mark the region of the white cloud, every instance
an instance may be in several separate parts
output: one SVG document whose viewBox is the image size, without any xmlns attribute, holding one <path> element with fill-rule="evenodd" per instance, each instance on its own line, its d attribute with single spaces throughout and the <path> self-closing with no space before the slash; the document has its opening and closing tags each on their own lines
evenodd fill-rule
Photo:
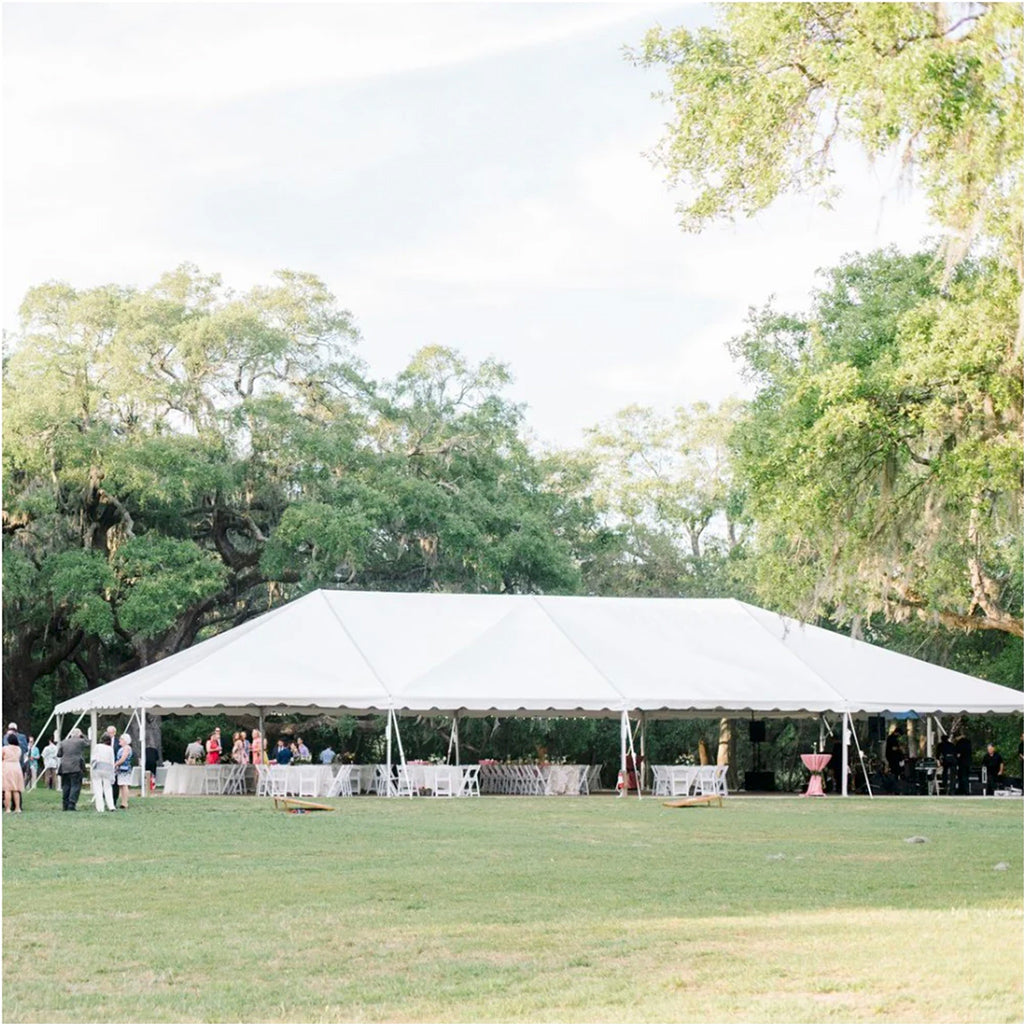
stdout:
<svg viewBox="0 0 1024 1024">
<path fill-rule="evenodd" d="M 101 5 L 65 6 L 61 23 L 29 10 L 8 15 L 8 31 L 14 39 L 5 58 L 5 91 L 10 102 L 36 112 L 76 105 L 125 101 L 165 101 L 211 104 L 244 96 L 400 74 L 490 58 L 583 35 L 647 14 L 653 20 L 667 5 L 591 4 L 526 5 L 504 4 L 246 4 L 188 4 L 116 5 L 112 13 Z"/>
</svg>

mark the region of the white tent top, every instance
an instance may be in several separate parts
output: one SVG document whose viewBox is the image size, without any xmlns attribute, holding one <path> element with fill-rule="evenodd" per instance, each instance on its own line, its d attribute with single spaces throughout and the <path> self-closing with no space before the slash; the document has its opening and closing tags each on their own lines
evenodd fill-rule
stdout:
<svg viewBox="0 0 1024 1024">
<path fill-rule="evenodd" d="M 318 590 L 195 646 L 58 705 L 56 714 L 145 709 L 150 713 L 249 712 L 295 713 L 396 711 L 413 713 L 611 715 L 640 710 L 652 716 L 916 712 L 920 714 L 1011 713 L 1024 711 L 1024 693 L 901 655 L 729 599 L 713 600 L 467 595 Z"/>
</svg>

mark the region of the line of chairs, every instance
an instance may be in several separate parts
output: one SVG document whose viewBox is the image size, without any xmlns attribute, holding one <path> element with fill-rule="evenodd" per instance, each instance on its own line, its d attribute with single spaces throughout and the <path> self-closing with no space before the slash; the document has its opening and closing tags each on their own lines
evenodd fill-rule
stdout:
<svg viewBox="0 0 1024 1024">
<path fill-rule="evenodd" d="M 652 765 L 653 785 L 652 790 L 654 796 L 686 797 L 691 795 L 712 796 L 728 796 L 727 775 L 728 765 L 674 766 Z"/>
</svg>

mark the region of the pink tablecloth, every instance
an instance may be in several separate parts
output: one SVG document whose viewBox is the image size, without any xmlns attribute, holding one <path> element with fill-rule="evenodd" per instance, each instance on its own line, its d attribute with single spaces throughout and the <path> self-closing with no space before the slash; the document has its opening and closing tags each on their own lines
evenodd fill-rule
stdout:
<svg viewBox="0 0 1024 1024">
<path fill-rule="evenodd" d="M 812 773 L 805 796 L 825 796 L 822 784 L 822 772 L 831 760 L 831 754 L 805 754 L 800 756 L 806 768 Z"/>
</svg>

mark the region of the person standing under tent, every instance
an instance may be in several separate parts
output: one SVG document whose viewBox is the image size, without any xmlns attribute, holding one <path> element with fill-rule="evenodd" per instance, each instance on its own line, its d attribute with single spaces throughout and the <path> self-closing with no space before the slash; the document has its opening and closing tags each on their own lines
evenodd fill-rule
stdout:
<svg viewBox="0 0 1024 1024">
<path fill-rule="evenodd" d="M 115 757 L 109 735 L 105 733 L 93 747 L 90 756 L 90 774 L 94 802 L 97 812 L 103 812 L 105 808 L 113 812 L 116 808 L 113 792 L 113 784 L 115 776 Z"/>
<path fill-rule="evenodd" d="M 938 757 L 942 767 L 942 781 L 944 792 L 948 795 L 952 795 L 956 792 L 957 766 L 956 747 L 947 733 L 942 738 L 938 746 Z"/>
<path fill-rule="evenodd" d="M 215 728 L 206 743 L 206 763 L 213 765 L 219 764 L 221 752 L 220 728 Z"/>
<path fill-rule="evenodd" d="M 277 743 L 277 748 L 275 754 L 275 759 L 278 764 L 283 765 L 287 765 L 291 763 L 293 756 L 291 749 L 285 743 L 283 739 L 279 739 Z"/>
<path fill-rule="evenodd" d="M 245 764 L 245 746 L 242 732 L 236 731 L 233 735 L 232 742 L 231 761 L 237 764 Z"/>
<path fill-rule="evenodd" d="M 4 811 L 9 814 L 12 810 L 16 813 L 22 813 L 22 801 L 25 785 L 25 779 L 21 764 L 21 750 L 16 733 L 7 732 L 2 749 L 2 788 Z"/>
<path fill-rule="evenodd" d="M 251 744 L 249 739 L 245 730 L 242 730 L 240 735 L 242 740 L 243 747 L 241 764 L 250 764 L 251 750 Z"/>
<path fill-rule="evenodd" d="M 905 753 L 901 744 L 902 730 L 894 725 L 885 743 L 885 757 L 890 774 L 897 783 L 897 792 L 899 788 L 899 782 L 902 778 L 905 759 Z"/>
<path fill-rule="evenodd" d="M 333 763 L 335 757 L 335 753 L 329 744 L 321 753 L 319 758 L 321 765 L 329 765 Z"/>
<path fill-rule="evenodd" d="M 109 725 L 105 731 L 111 749 L 114 753 L 115 759 L 119 748 L 119 742 L 117 730 L 114 725 Z M 119 801 L 120 789 L 119 783 L 115 775 L 112 785 L 113 798 L 116 805 Z"/>
<path fill-rule="evenodd" d="M 47 789 L 54 789 L 56 785 L 57 768 L 58 764 L 57 753 L 58 748 L 55 739 L 51 738 L 49 743 L 42 749 L 43 780 Z"/>
<path fill-rule="evenodd" d="M 954 742 L 957 766 L 957 794 L 962 795 L 970 795 L 970 773 L 972 758 L 972 746 L 970 740 L 962 730 L 956 734 Z"/>
<path fill-rule="evenodd" d="M 200 738 L 196 738 L 186 746 L 185 753 L 185 763 L 189 765 L 199 765 L 203 763 L 205 757 L 203 744 Z"/>
<path fill-rule="evenodd" d="M 1005 765 L 1002 757 L 993 743 L 989 743 L 982 759 L 982 767 L 986 772 L 985 787 L 986 795 L 994 795 L 997 779 L 1001 782 Z"/>
<path fill-rule="evenodd" d="M 81 729 L 75 727 L 58 746 L 58 773 L 61 779 L 62 797 L 62 811 L 75 811 L 81 790 L 84 767 L 84 758 L 85 740 Z"/>
<path fill-rule="evenodd" d="M 131 736 L 125 732 L 120 738 L 120 746 L 114 762 L 116 780 L 120 788 L 120 793 L 118 805 L 121 809 L 128 809 L 129 793 L 132 771 L 133 752 L 131 744 Z"/>
<path fill-rule="evenodd" d="M 40 753 L 38 746 L 33 736 L 28 736 L 28 774 L 29 784 L 32 788 L 35 786 L 39 771 Z"/>
<path fill-rule="evenodd" d="M 251 751 L 252 763 L 255 765 L 261 765 L 265 763 L 264 753 L 263 740 L 260 730 L 257 728 L 252 731 Z"/>
</svg>

